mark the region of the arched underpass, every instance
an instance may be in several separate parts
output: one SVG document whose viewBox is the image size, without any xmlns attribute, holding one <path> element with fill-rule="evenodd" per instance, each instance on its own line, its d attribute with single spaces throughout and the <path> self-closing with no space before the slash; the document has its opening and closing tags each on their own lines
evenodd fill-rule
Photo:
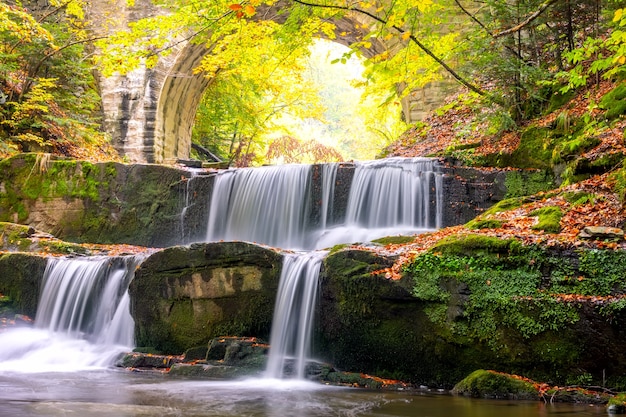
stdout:
<svg viewBox="0 0 626 417">
<path fill-rule="evenodd" d="M 208 50 L 207 46 L 184 41 L 175 44 L 169 55 L 160 58 L 154 68 L 138 68 L 127 74 L 100 79 L 100 86 L 103 102 L 104 128 L 111 135 L 113 144 L 124 157 L 131 162 L 166 163 L 189 158 L 191 146 L 191 135 L 197 108 L 204 93 L 212 81 L 201 74 L 194 74 L 194 68 L 198 67 Z M 366 33 L 359 28 L 363 26 L 358 15 L 348 15 L 332 22 L 336 26 L 334 42 L 348 46 L 362 39 Z M 116 30 L 133 21 L 164 12 L 147 0 L 135 2 L 134 7 L 117 3 L 118 14 L 126 20 L 118 24 Z M 422 105 L 411 101 L 425 98 L 418 91 L 402 101 L 405 118 L 409 123 L 418 119 L 413 109 L 421 109 Z M 262 18 L 283 23 L 287 15 L 279 13 L 280 6 L 274 5 L 258 13 Z M 381 53 L 391 46 L 374 39 L 370 48 L 363 50 L 363 56 L 368 57 Z M 106 0 L 99 0 L 92 5 L 93 16 L 113 6 Z"/>
</svg>

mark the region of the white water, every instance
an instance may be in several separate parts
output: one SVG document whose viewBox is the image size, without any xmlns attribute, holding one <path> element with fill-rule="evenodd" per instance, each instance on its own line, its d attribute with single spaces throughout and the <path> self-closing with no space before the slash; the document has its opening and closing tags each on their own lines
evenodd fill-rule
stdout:
<svg viewBox="0 0 626 417">
<path fill-rule="evenodd" d="M 288 373 L 297 379 L 304 379 L 306 363 L 310 360 L 310 345 L 317 294 L 319 273 L 324 253 L 317 252 L 302 254 L 286 254 L 283 263 L 273 318 L 268 362 L 265 375 L 270 378 L 282 378 L 285 374 L 285 367 L 288 361 L 293 371 Z"/>
<path fill-rule="evenodd" d="M 217 176 L 211 198 L 207 236 L 207 241 L 234 240 L 249 241 L 278 247 L 303 249 L 305 245 L 305 227 L 309 211 L 308 191 L 311 166 L 304 165 L 287 165 L 283 166 L 239 169 L 223 171 Z"/>
<path fill-rule="evenodd" d="M 33 328 L 16 328 L 0 333 L 0 371 L 31 372 L 63 372 L 108 367 L 119 354 L 131 350 L 134 344 L 134 322 L 129 310 L 128 286 L 134 274 L 138 258 L 98 258 L 75 259 L 49 258 L 43 279 L 40 299 Z"/>
<path fill-rule="evenodd" d="M 338 244 L 364 242 L 391 235 L 420 233 L 441 227 L 442 197 L 442 174 L 437 172 L 434 161 L 426 158 L 391 158 L 384 160 L 357 162 L 348 200 L 347 212 L 344 220 L 333 218 L 335 186 L 338 164 L 327 164 L 322 166 L 320 217 L 319 225 L 309 225 L 311 209 L 311 165 L 291 165 L 227 170 L 219 173 L 216 177 L 210 204 L 206 241 L 246 241 L 294 250 L 314 250 L 327 248 Z"/>
</svg>

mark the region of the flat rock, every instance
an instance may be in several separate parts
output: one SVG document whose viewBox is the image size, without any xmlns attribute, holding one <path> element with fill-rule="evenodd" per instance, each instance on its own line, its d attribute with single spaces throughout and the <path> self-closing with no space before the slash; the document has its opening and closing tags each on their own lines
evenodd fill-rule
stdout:
<svg viewBox="0 0 626 417">
<path fill-rule="evenodd" d="M 620 240 L 624 239 L 624 232 L 621 228 L 598 226 L 587 226 L 579 233 L 578 237 L 583 239 L 604 240 L 604 239 L 611 240 Z"/>
</svg>

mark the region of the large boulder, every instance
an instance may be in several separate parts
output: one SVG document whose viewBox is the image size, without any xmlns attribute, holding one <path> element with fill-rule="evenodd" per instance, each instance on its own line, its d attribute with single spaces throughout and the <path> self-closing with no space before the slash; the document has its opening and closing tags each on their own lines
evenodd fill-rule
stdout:
<svg viewBox="0 0 626 417">
<path fill-rule="evenodd" d="M 168 353 L 180 353 L 190 347 L 204 345 L 213 338 L 221 335 L 242 336 L 254 335 L 265 339 L 269 338 L 273 310 L 282 264 L 282 255 L 273 250 L 249 243 L 239 242 L 221 242 L 172 247 L 153 254 L 144 261 L 136 273 L 129 290 L 132 302 L 131 311 L 136 323 L 137 345 L 149 346 Z"/>
<path fill-rule="evenodd" d="M 18 253 L 5 253 L 0 255 L 0 294 L 5 298 L 0 309 L 0 315 L 7 317 L 16 314 L 25 315 L 34 318 L 36 313 L 42 279 L 46 267 L 47 261 L 45 257 L 36 254 Z"/>
</svg>

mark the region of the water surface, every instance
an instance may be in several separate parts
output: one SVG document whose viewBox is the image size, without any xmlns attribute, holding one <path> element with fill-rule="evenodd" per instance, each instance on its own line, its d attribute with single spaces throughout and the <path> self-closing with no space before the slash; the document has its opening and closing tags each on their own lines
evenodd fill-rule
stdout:
<svg viewBox="0 0 626 417">
<path fill-rule="evenodd" d="M 101 370 L 67 373 L 42 373 L 36 374 L 0 373 L 0 415 L 18 417 L 59 416 L 104 417 L 174 416 L 197 417 L 211 416 L 288 417 L 358 417 L 529 417 L 533 416 L 552 417 L 566 417 L 605 416 L 606 412 L 603 406 L 567 404 L 545 404 L 541 402 L 524 402 L 477 400 L 437 393 L 384 392 L 326 386 L 303 381 L 264 379 L 240 381 L 207 381 L 176 379 L 160 374 L 135 373 L 119 370 Z"/>
</svg>

